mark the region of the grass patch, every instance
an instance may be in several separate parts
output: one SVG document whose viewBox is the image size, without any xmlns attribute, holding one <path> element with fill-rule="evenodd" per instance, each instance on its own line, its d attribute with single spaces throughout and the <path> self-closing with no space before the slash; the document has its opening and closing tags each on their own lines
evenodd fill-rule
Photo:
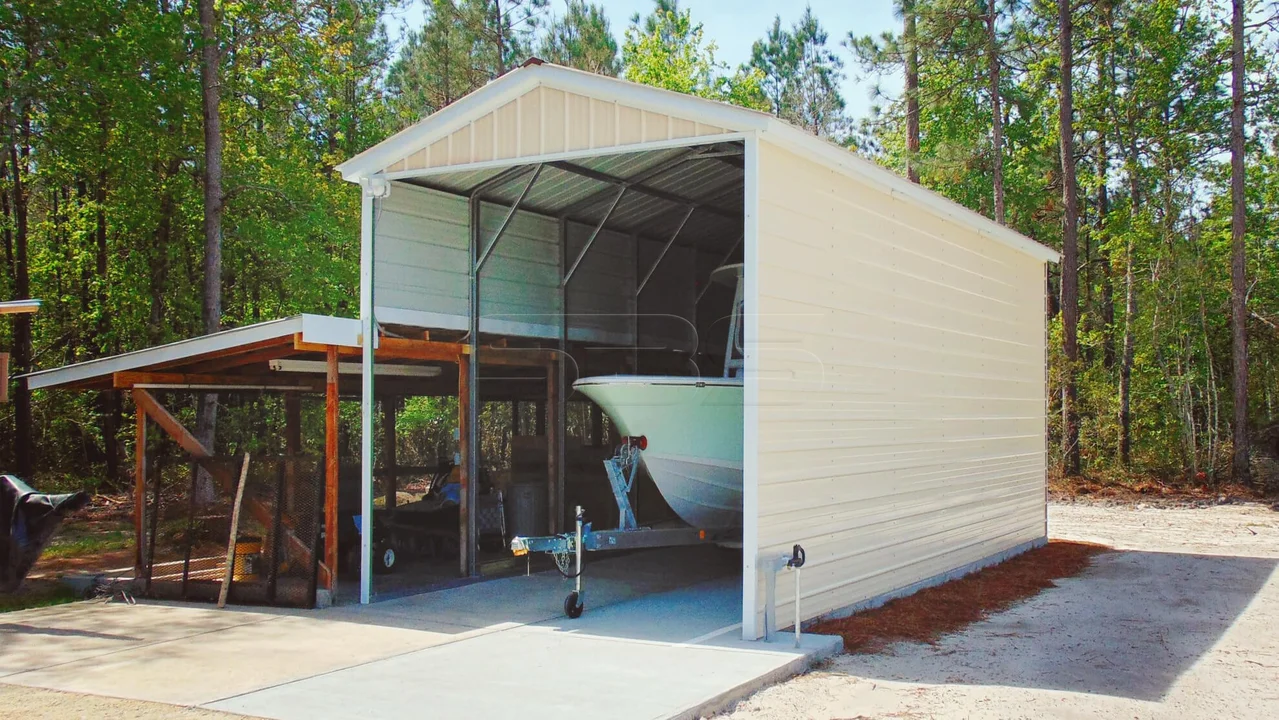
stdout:
<svg viewBox="0 0 1279 720">
<path fill-rule="evenodd" d="M 64 523 L 41 555 L 42 559 L 52 560 L 82 557 L 127 549 L 133 546 L 132 528 L 131 524 L 114 521 L 97 521 L 77 522 L 73 520 Z"/>
<path fill-rule="evenodd" d="M 907 641 L 934 643 L 944 635 L 955 632 L 1055 585 L 1055 580 L 1077 575 L 1086 569 L 1095 555 L 1110 550 L 1103 545 L 1051 540 L 1047 545 L 1028 551 L 1006 561 L 963 577 L 890 602 L 878 608 L 861 612 L 845 618 L 818 623 L 810 631 L 815 633 L 841 635 L 847 653 L 875 653 L 896 642 Z"/>
<path fill-rule="evenodd" d="M 76 601 L 81 599 L 72 589 L 56 581 L 28 580 L 16 593 L 6 594 L 0 594 L 0 613 L 58 605 Z"/>
</svg>

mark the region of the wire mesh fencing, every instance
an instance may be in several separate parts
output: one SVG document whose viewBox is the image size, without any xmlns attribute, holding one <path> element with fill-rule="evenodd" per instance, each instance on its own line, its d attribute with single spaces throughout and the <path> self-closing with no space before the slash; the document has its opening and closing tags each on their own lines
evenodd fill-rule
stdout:
<svg viewBox="0 0 1279 720">
<path fill-rule="evenodd" d="M 151 598 L 216 601 L 225 578 L 230 578 L 228 603 L 301 607 L 314 607 L 322 542 L 323 460 L 312 456 L 250 456 L 246 470 L 244 455 L 197 459 L 190 458 L 169 473 L 158 467 L 150 474 L 144 522 L 143 570 L 138 578 L 139 592 Z M 239 500 L 238 526 L 234 521 L 238 487 L 243 470 L 244 490 Z"/>
</svg>

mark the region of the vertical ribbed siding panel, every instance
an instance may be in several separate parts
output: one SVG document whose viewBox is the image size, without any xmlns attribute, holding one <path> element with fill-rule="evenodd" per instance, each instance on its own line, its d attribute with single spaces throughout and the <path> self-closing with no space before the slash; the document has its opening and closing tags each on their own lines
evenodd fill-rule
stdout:
<svg viewBox="0 0 1279 720">
<path fill-rule="evenodd" d="M 759 352 L 758 539 L 761 559 L 788 553 L 792 543 L 804 544 L 809 560 L 803 571 L 803 616 L 810 618 L 870 601 L 1043 538 L 1045 465 L 1044 290 L 1042 263 L 961 225 L 944 221 L 878 189 L 761 141 L 758 273 Z M 785 576 L 777 586 L 781 624 L 793 615 L 793 585 Z M 757 592 L 762 610 L 762 577 Z"/>
<path fill-rule="evenodd" d="M 390 195 L 383 203 L 378 222 L 375 250 L 376 295 L 379 307 L 466 318 L 468 297 L 468 212 L 466 199 L 396 182 Z M 518 212 L 483 270 L 481 300 L 482 328 L 496 323 L 545 327 L 541 334 L 548 335 L 557 327 L 560 310 L 558 295 L 558 229 L 554 220 Z M 508 208 L 486 204 L 482 208 L 481 225 L 485 241 L 495 233 Z"/>
</svg>

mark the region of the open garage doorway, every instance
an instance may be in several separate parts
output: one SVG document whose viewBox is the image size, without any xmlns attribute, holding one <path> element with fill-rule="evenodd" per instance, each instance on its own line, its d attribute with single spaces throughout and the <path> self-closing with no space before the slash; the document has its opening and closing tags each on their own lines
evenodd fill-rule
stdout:
<svg viewBox="0 0 1279 720">
<path fill-rule="evenodd" d="M 466 352 L 439 383 L 443 395 L 389 400 L 379 390 L 375 361 L 373 381 L 381 428 L 374 436 L 372 598 L 386 598 L 489 578 L 545 571 L 564 575 L 566 589 L 576 589 L 577 508 L 582 508 L 586 565 L 612 553 L 611 563 L 683 567 L 688 584 L 727 576 L 730 589 L 740 587 L 742 508 L 742 287 L 744 183 L 743 142 L 731 139 L 463 171 L 429 170 L 389 180 L 371 199 L 374 313 L 380 341 L 423 337 L 466 346 Z M 393 548 L 399 567 L 388 570 L 376 555 Z M 739 592 L 730 592 L 733 615 L 740 612 Z M 517 361 L 547 357 L 541 367 Z M 695 562 L 674 562 L 696 550 Z"/>
</svg>

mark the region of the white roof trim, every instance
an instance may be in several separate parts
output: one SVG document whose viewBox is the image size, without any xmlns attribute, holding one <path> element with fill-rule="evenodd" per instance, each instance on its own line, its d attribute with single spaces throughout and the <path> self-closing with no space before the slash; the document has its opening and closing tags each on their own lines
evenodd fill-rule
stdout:
<svg viewBox="0 0 1279 720">
<path fill-rule="evenodd" d="M 466 124 L 493 111 L 536 87 L 543 86 L 724 128 L 731 133 L 760 133 L 761 138 L 847 175 L 889 190 L 946 220 L 956 222 L 1044 262 L 1059 262 L 1061 254 L 934 192 L 920 186 L 845 149 L 795 127 L 768 114 L 706 99 L 551 64 L 523 66 L 485 85 L 456 102 L 338 166 L 343 177 L 352 182 L 381 173 L 384 168 L 428 146 Z M 513 165 L 536 161 L 530 158 L 513 158 L 505 164 Z M 642 143 L 613 150 L 644 148 L 648 145 Z"/>
<path fill-rule="evenodd" d="M 305 342 L 359 347 L 359 320 L 313 315 L 298 315 L 290 317 L 256 324 L 140 350 L 74 364 L 59 368 L 35 372 L 24 375 L 31 390 L 72 384 L 157 364 L 184 360 L 264 341 L 288 337 L 301 332 Z"/>
</svg>

